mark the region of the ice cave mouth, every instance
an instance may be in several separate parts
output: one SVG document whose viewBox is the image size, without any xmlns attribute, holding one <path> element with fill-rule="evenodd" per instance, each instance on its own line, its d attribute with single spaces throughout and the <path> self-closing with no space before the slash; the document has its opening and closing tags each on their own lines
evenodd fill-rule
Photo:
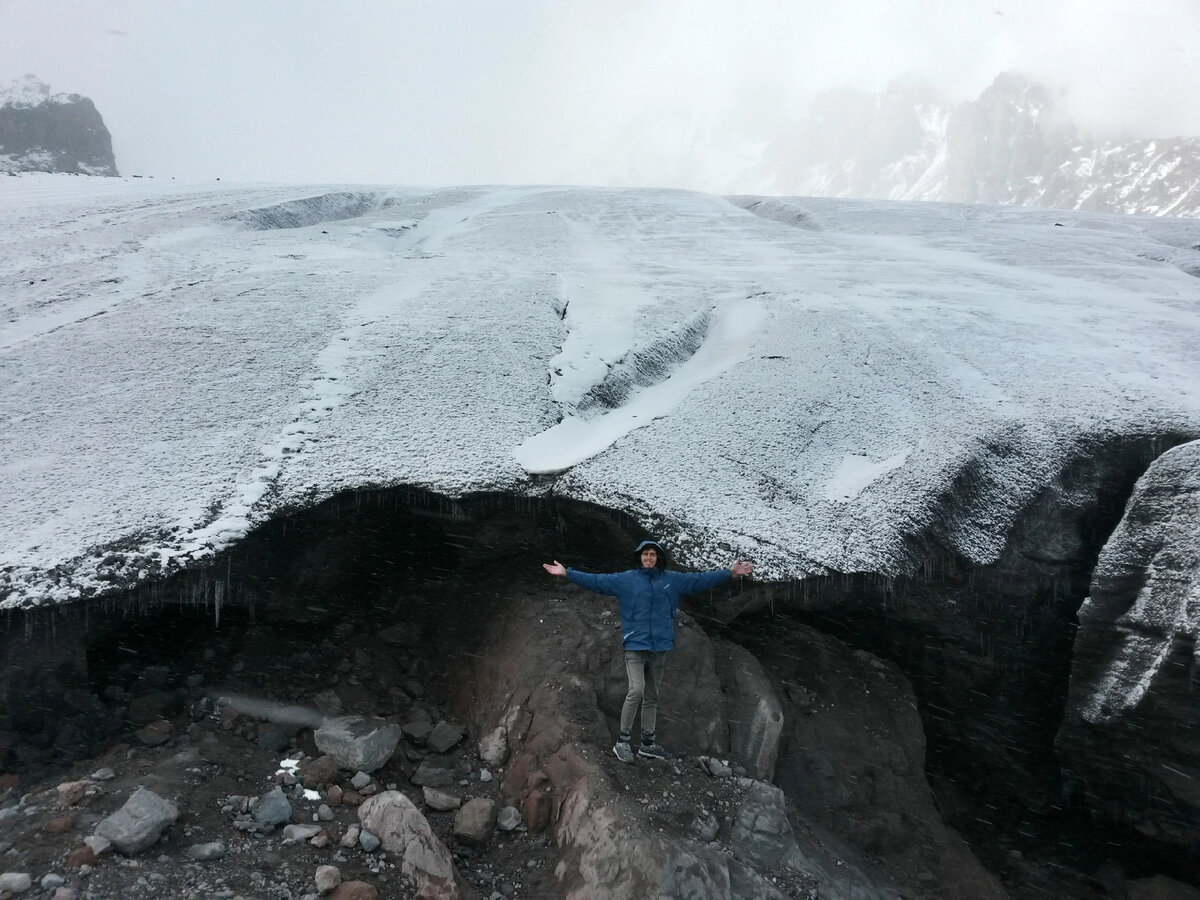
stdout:
<svg viewBox="0 0 1200 900">
<path fill-rule="evenodd" d="M 556 557 L 585 570 L 608 571 L 623 567 L 644 529 L 624 513 L 575 501 L 484 493 L 454 500 L 414 488 L 346 491 L 316 506 L 267 522 L 208 565 L 101 600 L 60 608 L 5 612 L 0 630 L 4 674 L 0 734 L 0 771 L 54 771 L 121 741 L 138 746 L 139 731 L 160 720 L 175 721 L 182 735 L 199 699 L 217 694 L 232 680 L 270 700 L 311 703 L 335 682 L 381 716 L 394 700 L 424 698 L 458 711 L 467 722 L 476 687 L 461 676 L 515 597 L 557 593 L 539 564 Z M 1118 520 L 1137 478 L 1161 448 L 1157 442 L 1133 439 L 1103 459 L 1081 458 L 1018 524 L 1004 558 L 992 566 L 971 566 L 948 552 L 937 554 L 922 577 L 887 579 L 861 574 L 784 584 L 760 583 L 725 595 L 698 597 L 684 607 L 704 629 L 720 634 L 759 657 L 770 674 L 773 656 L 802 625 L 895 664 L 913 684 L 927 741 L 926 772 L 945 820 L 964 833 L 988 868 L 999 872 L 1057 828 L 1066 835 L 1054 852 L 1072 868 L 1091 869 L 1105 855 L 1096 847 L 1119 838 L 1125 864 L 1195 878 L 1195 865 L 1162 859 L 1152 841 L 1089 825 L 1089 810 L 1071 807 L 1054 754 L 1054 733 L 1065 702 L 1075 621 L 1098 551 Z M 370 672 L 358 671 L 354 634 L 375 633 L 388 643 L 390 656 Z M 774 780 L 787 791 L 803 791 L 804 770 L 790 764 L 786 745 Z M 1053 560 L 1035 550 L 1048 533 L 1072 535 L 1075 552 Z M 278 697 L 297 669 L 311 677 L 304 697 Z M 264 722 L 248 738 L 287 743 Z"/>
</svg>

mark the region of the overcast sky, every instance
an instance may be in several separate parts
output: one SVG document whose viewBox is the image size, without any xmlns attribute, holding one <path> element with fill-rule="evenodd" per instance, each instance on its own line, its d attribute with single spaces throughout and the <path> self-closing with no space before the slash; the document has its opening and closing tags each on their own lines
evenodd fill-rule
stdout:
<svg viewBox="0 0 1200 900">
<path fill-rule="evenodd" d="M 1062 91 L 1061 103 L 1086 126 L 1140 137 L 1200 133 L 1200 0 L 653 0 L 160 0 L 0 0 L 0 85 L 32 72 L 58 92 L 84 93 L 96 102 L 111 133 L 122 173 L 227 180 L 439 184 L 496 183 L 666 184 L 722 191 L 738 189 L 729 176 L 775 131 L 801 115 L 815 93 L 841 85 L 877 91 L 899 75 L 925 79 L 955 100 L 972 99 L 1002 70 L 1017 69 Z"/>
</svg>

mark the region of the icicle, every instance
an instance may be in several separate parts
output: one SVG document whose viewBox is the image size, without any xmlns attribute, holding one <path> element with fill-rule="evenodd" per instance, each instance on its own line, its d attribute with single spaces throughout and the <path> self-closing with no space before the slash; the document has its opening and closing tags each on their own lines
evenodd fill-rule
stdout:
<svg viewBox="0 0 1200 900">
<path fill-rule="evenodd" d="M 214 586 L 214 603 L 215 625 L 219 628 L 219 622 L 224 589 L 224 582 L 217 581 Z"/>
</svg>

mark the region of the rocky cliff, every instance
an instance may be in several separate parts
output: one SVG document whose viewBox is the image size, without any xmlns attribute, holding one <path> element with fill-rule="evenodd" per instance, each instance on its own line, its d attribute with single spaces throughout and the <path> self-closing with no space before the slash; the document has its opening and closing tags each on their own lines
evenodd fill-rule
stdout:
<svg viewBox="0 0 1200 900">
<path fill-rule="evenodd" d="M 51 94 L 49 87 L 32 76 L 27 76 L 0 92 L 0 172 L 31 171 L 113 176 L 118 175 L 110 134 L 92 100 L 77 94 Z"/>
<path fill-rule="evenodd" d="M 1059 109 L 1050 90 L 1016 73 L 1001 74 L 977 99 L 953 106 L 924 85 L 897 81 L 882 95 L 844 89 L 819 96 L 807 117 L 772 141 L 761 162 L 760 174 L 780 194 L 957 202 L 1095 210 L 1153 215 L 1200 216 L 1200 138 L 1145 139 L 1122 142 L 1100 140 L 1087 136 Z"/>
<path fill-rule="evenodd" d="M 1120 524 L 1103 548 L 1092 578 L 1090 595 L 1080 609 L 1067 711 L 1056 743 L 1076 789 L 1105 816 L 1137 835 L 1174 848 L 1176 859 L 1191 859 L 1191 871 L 1196 872 L 1197 828 L 1200 816 L 1200 684 L 1195 644 L 1200 630 L 1200 555 L 1195 538 L 1200 524 L 1200 442 L 1190 442 L 1159 456 L 1139 481 Z"/>
</svg>

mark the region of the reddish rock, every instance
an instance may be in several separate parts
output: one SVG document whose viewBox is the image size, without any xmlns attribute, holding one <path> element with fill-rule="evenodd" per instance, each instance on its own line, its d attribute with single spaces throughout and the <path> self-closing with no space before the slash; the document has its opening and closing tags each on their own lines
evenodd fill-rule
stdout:
<svg viewBox="0 0 1200 900">
<path fill-rule="evenodd" d="M 367 882 L 359 881 L 344 882 L 337 887 L 330 896 L 334 900 L 378 900 L 378 890 Z"/>
<path fill-rule="evenodd" d="M 94 866 L 96 862 L 96 857 L 90 846 L 82 845 L 71 852 L 68 858 L 67 865 L 68 868 L 78 868 L 84 865 Z"/>
<path fill-rule="evenodd" d="M 330 755 L 324 755 L 315 759 L 303 768 L 303 785 L 310 789 L 317 789 L 334 781 L 338 774 L 339 768 L 337 762 Z"/>
<path fill-rule="evenodd" d="M 43 831 L 49 834 L 59 835 L 68 833 L 74 828 L 75 822 L 71 817 L 63 816 L 49 820 L 43 827 Z"/>
<path fill-rule="evenodd" d="M 544 791 L 536 789 L 529 792 L 524 804 L 524 819 L 530 833 L 538 833 L 544 831 L 549 823 L 550 813 L 550 799 Z"/>
<path fill-rule="evenodd" d="M 333 784 L 328 790 L 326 800 L 327 804 L 332 808 L 340 807 L 342 805 L 344 793 L 341 787 Z"/>
<path fill-rule="evenodd" d="M 363 801 L 363 797 L 356 791 L 352 790 L 345 790 L 342 795 L 341 805 L 353 808 L 361 805 Z"/>
</svg>

